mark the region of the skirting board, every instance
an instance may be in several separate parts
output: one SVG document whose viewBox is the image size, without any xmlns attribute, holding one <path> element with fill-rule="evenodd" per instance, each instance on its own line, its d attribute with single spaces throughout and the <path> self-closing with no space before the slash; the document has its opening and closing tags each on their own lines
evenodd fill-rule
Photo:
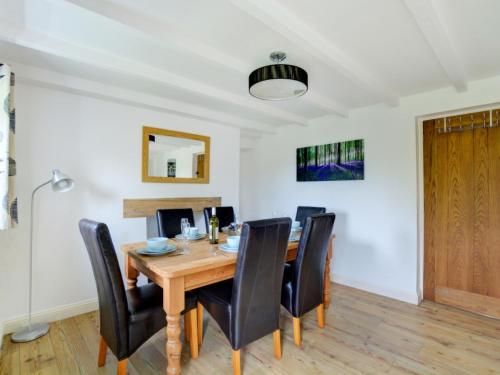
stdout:
<svg viewBox="0 0 500 375">
<path fill-rule="evenodd" d="M 89 312 L 94 311 L 98 309 L 98 302 L 97 298 L 95 298 L 60 306 L 44 310 L 33 314 L 32 319 L 33 323 L 42 322 L 52 322 L 68 318 Z M 3 334 L 10 334 L 27 325 L 28 319 L 27 315 L 25 315 L 9 320 L 3 322 Z"/>
<path fill-rule="evenodd" d="M 413 293 L 410 293 L 406 291 L 394 289 L 390 289 L 362 281 L 357 280 L 346 277 L 336 274 L 332 274 L 331 278 L 333 282 L 369 292 L 405 302 L 416 305 L 418 305 L 420 301 L 417 292 Z"/>
</svg>

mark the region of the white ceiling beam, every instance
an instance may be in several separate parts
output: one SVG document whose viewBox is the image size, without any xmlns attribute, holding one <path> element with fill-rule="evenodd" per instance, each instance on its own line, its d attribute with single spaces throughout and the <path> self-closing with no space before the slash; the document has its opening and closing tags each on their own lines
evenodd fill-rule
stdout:
<svg viewBox="0 0 500 375">
<path fill-rule="evenodd" d="M 398 105 L 399 101 L 399 96 L 393 90 L 367 70 L 356 61 L 346 54 L 320 33 L 315 30 L 307 24 L 295 14 L 290 11 L 284 6 L 275 0 L 230 0 L 234 5 L 251 16 L 260 21 L 270 28 L 284 37 L 300 46 L 303 49 L 323 62 L 332 69 L 340 73 L 365 90 L 374 94 L 384 102 L 390 105 Z"/>
<path fill-rule="evenodd" d="M 116 22 L 153 37 L 163 43 L 167 43 L 172 44 L 179 48 L 218 64 L 224 61 L 224 65 L 231 66 L 238 71 L 245 71 L 247 68 L 246 64 L 231 55 L 214 48 L 195 39 L 182 34 L 174 27 L 166 23 L 138 12 L 125 6 L 114 3 L 107 0 L 51 0 L 54 1 L 70 3 L 93 13 L 103 16 Z"/>
<path fill-rule="evenodd" d="M 175 28 L 159 20 L 137 12 L 106 0 L 57 0 L 68 2 L 92 12 L 100 15 L 147 35 L 164 44 L 172 44 L 182 50 L 187 51 L 209 61 L 233 70 L 245 75 L 249 75 L 255 68 L 235 57 L 211 46 L 184 35 Z M 342 117 L 348 117 L 348 109 L 343 105 L 335 101 L 315 92 L 314 88 L 310 88 L 304 99 L 311 104 Z"/>
<path fill-rule="evenodd" d="M 349 112 L 347 108 L 341 104 L 324 96 L 318 94 L 313 90 L 309 89 L 307 93 L 302 97 L 306 100 L 317 107 L 322 109 L 336 114 L 341 117 L 347 118 Z"/>
<path fill-rule="evenodd" d="M 255 148 L 258 141 L 258 139 L 256 139 L 250 138 L 242 134 L 240 138 L 240 150 L 242 151 L 246 151 L 251 150 Z"/>
<path fill-rule="evenodd" d="M 307 126 L 308 120 L 304 117 L 287 112 L 255 101 L 250 98 L 245 98 L 222 89 L 156 68 L 152 66 L 108 53 L 103 51 L 74 44 L 32 31 L 26 30 L 13 35 L 5 31 L 4 25 L 0 25 L 0 40 L 9 41 L 21 46 L 62 58 L 115 72 L 158 82 L 166 85 L 193 92 L 197 94 L 209 97 L 234 105 L 240 106 L 265 115 L 271 118 L 278 119 L 293 124 Z"/>
<path fill-rule="evenodd" d="M 244 137 L 255 140 L 263 138 L 262 137 L 262 133 L 255 132 L 251 131 L 246 130 L 248 129 L 242 129 L 241 132 L 241 137 Z M 274 134 L 276 134 L 275 132 Z"/>
<path fill-rule="evenodd" d="M 241 119 L 223 112 L 212 110 L 184 102 L 142 93 L 134 90 L 126 89 L 115 86 L 34 67 L 20 63 L 4 61 L 14 66 L 16 74 L 16 80 L 20 83 L 24 83 L 50 89 L 54 89 L 70 93 L 113 102 L 150 110 L 175 114 L 238 128 L 246 134 L 256 137 L 266 134 L 276 134 L 273 126 L 258 123 Z"/>
<path fill-rule="evenodd" d="M 463 64 L 461 63 L 448 35 L 446 28 L 438 13 L 432 0 L 403 0 L 407 8 L 415 20 L 418 28 L 426 40 L 449 79 L 457 91 L 461 92 L 467 90 L 468 81 Z"/>
</svg>

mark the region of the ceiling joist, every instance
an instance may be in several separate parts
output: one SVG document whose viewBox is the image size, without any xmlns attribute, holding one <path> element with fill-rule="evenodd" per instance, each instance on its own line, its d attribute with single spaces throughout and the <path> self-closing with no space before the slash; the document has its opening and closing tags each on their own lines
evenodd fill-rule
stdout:
<svg viewBox="0 0 500 375">
<path fill-rule="evenodd" d="M 270 135 L 275 134 L 273 127 L 249 121 L 218 111 L 208 109 L 180 101 L 164 98 L 114 86 L 50 71 L 20 64 L 15 64 L 16 70 L 16 78 L 19 83 L 26 83 L 45 88 L 58 90 L 89 97 L 156 111 L 182 115 L 188 117 L 239 128 L 245 134 L 257 138 L 264 134 Z"/>
<path fill-rule="evenodd" d="M 121 5 L 105 0 L 58 0 L 60 1 L 70 3 L 91 12 L 102 16 L 150 36 L 164 43 L 168 43 L 212 62 L 219 64 L 224 60 L 224 65 L 230 66 L 239 71 L 244 71 L 248 68 L 242 61 L 228 54 L 180 33 L 176 28 L 158 20 Z"/>
<path fill-rule="evenodd" d="M 415 20 L 420 31 L 433 51 L 443 69 L 456 90 L 460 92 L 467 90 L 467 79 L 464 67 L 458 57 L 449 38 L 447 31 L 434 5 L 432 0 L 404 0 L 407 8 Z"/>
<path fill-rule="evenodd" d="M 121 60 L 127 63 L 143 67 L 138 71 L 144 75 L 143 71 L 156 71 L 156 80 L 172 86 L 191 91 L 197 94 L 217 99 L 233 105 L 237 105 L 279 120 L 292 124 L 303 126 L 307 126 L 308 122 L 307 118 L 279 109 L 255 100 L 237 95 L 225 90 L 160 69 L 145 64 L 120 57 L 108 55 L 114 60 L 117 61 Z M 122 7 L 118 7 L 106 1 L 99 1 L 91 0 L 87 1 L 71 0 L 57 0 L 64 2 L 71 3 L 92 11 L 98 13 L 102 12 L 107 17 L 116 17 L 116 21 L 120 22 L 124 22 L 132 28 L 143 27 L 150 33 L 161 33 L 167 39 L 177 39 L 177 45 L 187 44 L 191 50 L 201 47 L 200 51 L 204 51 L 199 43 L 190 44 L 192 41 L 175 34 L 175 31 L 168 28 L 158 29 L 159 25 L 153 22 L 145 21 L 133 13 Z M 105 51 L 94 50 L 96 54 L 106 54 Z M 210 53 L 203 53 L 207 55 L 213 55 L 213 48 Z M 81 48 L 88 49 L 86 46 Z"/>
<path fill-rule="evenodd" d="M 112 3 L 107 0 L 63 0 L 112 20 L 147 35 L 164 44 L 173 44 L 178 48 L 193 54 L 229 69 L 234 70 L 246 76 L 255 68 L 231 55 L 184 35 L 175 28 L 165 23 L 144 14 L 140 14 L 123 6 Z M 329 98 L 323 96 L 314 91 L 314 88 L 310 88 L 308 93 L 302 99 L 317 107 L 345 118 L 348 116 L 348 109 L 343 105 Z"/>
<path fill-rule="evenodd" d="M 263 114 L 268 117 L 282 120 L 292 124 L 307 126 L 307 119 L 301 116 L 289 113 L 255 101 L 249 98 L 245 98 L 227 91 L 196 81 L 135 61 L 107 53 L 103 51 L 70 43 L 31 31 L 20 32 L 14 37 L 4 29 L 4 25 L 0 25 L 0 39 L 41 52 L 80 63 L 123 74 L 157 82 L 165 85 L 174 87 L 219 100 L 232 105 L 236 105 Z"/>
<path fill-rule="evenodd" d="M 16 67 L 16 80 L 20 83 L 30 84 L 40 87 L 62 91 L 70 93 L 145 109 L 174 114 L 238 128 L 248 134 L 258 137 L 265 134 L 269 135 L 276 134 L 274 126 L 243 119 L 221 111 L 212 110 L 185 102 L 143 93 L 135 90 L 122 88 L 112 85 L 55 72 L 11 61 L 5 60 L 3 61 Z M 5 37 L 0 31 L 0 40 L 13 43 L 19 38 Z M 18 36 L 22 33 L 19 29 Z"/>
<path fill-rule="evenodd" d="M 357 61 L 355 61 L 334 45 L 324 36 L 312 28 L 284 6 L 275 0 L 230 0 L 234 5 L 292 42 L 296 43 L 303 49 L 312 55 L 321 60 L 332 69 L 340 73 L 365 90 L 374 94 L 384 102 L 390 105 L 397 105 L 399 102 L 399 96 L 389 87 L 363 68 Z"/>
</svg>

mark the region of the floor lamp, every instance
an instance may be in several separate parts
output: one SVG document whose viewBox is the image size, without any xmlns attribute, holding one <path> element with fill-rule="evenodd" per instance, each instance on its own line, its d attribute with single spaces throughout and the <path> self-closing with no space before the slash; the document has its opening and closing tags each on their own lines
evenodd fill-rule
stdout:
<svg viewBox="0 0 500 375">
<path fill-rule="evenodd" d="M 16 332 L 11 337 L 12 342 L 27 342 L 32 341 L 46 334 L 49 330 L 49 325 L 46 323 L 32 324 L 32 279 L 33 257 L 33 218 L 35 193 L 43 187 L 50 183 L 54 192 L 66 192 L 72 189 L 74 185 L 73 180 L 59 171 L 57 168 L 52 171 L 52 178 L 38 186 L 33 191 L 31 197 L 30 235 L 30 252 L 29 275 L 29 299 L 28 326 Z"/>
</svg>

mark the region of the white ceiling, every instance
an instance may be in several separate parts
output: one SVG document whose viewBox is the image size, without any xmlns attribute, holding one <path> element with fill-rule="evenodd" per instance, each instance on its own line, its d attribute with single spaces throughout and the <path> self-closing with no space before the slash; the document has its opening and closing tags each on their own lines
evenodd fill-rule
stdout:
<svg viewBox="0 0 500 375">
<path fill-rule="evenodd" d="M 399 97 L 452 85 L 459 91 L 466 90 L 468 81 L 500 74 L 500 0 L 148 0 L 0 0 L 0 60 L 11 61 L 97 82 L 102 85 L 98 95 L 112 97 L 116 93 L 103 93 L 108 86 L 157 97 L 154 106 L 172 110 L 174 101 L 184 103 L 180 112 L 212 120 L 223 118 L 224 123 L 246 129 L 246 134 L 255 136 L 286 124 L 307 125 L 310 119 L 330 114 L 346 116 L 351 109 L 378 103 L 397 105 Z M 248 74 L 255 68 L 269 63 L 268 54 L 276 50 L 286 51 L 288 63 L 302 66 L 309 72 L 309 91 L 304 97 L 284 102 L 264 102 L 248 95 Z M 47 82 L 49 78 L 35 77 L 27 70 L 17 75 L 30 81 L 78 91 L 81 81 L 70 83 L 68 78 Z"/>
</svg>

